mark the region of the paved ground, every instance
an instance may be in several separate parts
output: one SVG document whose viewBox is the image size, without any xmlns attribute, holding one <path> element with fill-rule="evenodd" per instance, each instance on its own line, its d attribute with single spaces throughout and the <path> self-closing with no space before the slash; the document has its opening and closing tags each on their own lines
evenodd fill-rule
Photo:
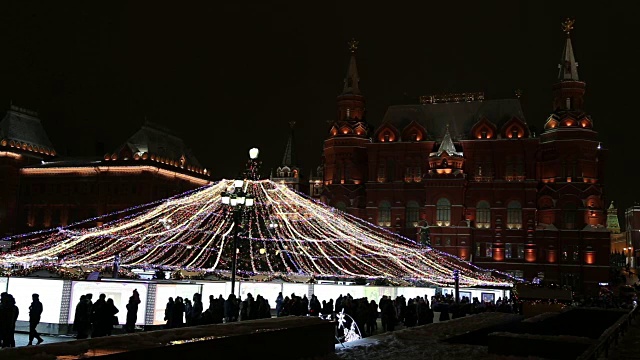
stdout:
<svg viewBox="0 0 640 360">
<path fill-rule="evenodd" d="M 618 345 L 611 349 L 608 359 L 615 360 L 629 360 L 640 359 L 640 320 L 637 316 L 627 333 L 622 337 Z"/>
<path fill-rule="evenodd" d="M 43 344 L 63 342 L 67 341 L 76 340 L 71 336 L 53 336 L 41 335 L 44 340 Z M 26 346 L 28 343 L 29 337 L 27 333 L 15 333 L 16 347 Z M 34 342 L 35 345 L 35 339 Z"/>
</svg>

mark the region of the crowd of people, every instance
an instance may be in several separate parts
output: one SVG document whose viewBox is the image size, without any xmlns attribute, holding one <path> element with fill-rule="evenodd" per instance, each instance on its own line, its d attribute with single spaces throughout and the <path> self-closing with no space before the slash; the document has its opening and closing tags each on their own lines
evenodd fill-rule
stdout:
<svg viewBox="0 0 640 360">
<path fill-rule="evenodd" d="M 16 347 L 15 338 L 16 324 L 19 314 L 19 309 L 13 295 L 4 292 L 0 294 L 0 347 L 5 348 Z M 32 302 L 29 308 L 29 341 L 28 345 L 33 345 L 33 340 L 37 341 L 36 345 L 41 344 L 44 340 L 37 331 L 36 328 L 40 321 L 41 315 L 43 310 L 43 306 L 39 299 L 39 294 L 36 293 L 32 295 Z"/>
<path fill-rule="evenodd" d="M 174 298 L 170 297 L 166 305 L 164 319 L 166 322 L 165 328 L 174 328 L 188 326 L 211 324 L 215 324 L 271 317 L 271 307 L 267 299 L 259 295 L 254 298 L 249 292 L 244 300 L 231 294 L 225 300 L 222 295 L 217 298 L 212 295 L 209 296 L 209 304 L 205 310 L 200 293 L 194 293 L 192 300 L 179 297 Z"/>
<path fill-rule="evenodd" d="M 441 322 L 481 312 L 492 311 L 522 314 L 522 302 L 510 298 L 487 302 L 474 298 L 462 297 L 458 303 L 452 294 L 406 298 L 402 295 L 392 298 L 384 294 L 378 301 L 366 297 L 354 298 L 348 293 L 337 298 L 320 301 L 316 295 L 296 295 L 284 296 L 281 291 L 275 299 L 275 309 L 273 313 L 268 299 L 248 293 L 245 298 L 231 294 L 226 298 L 209 295 L 207 307 L 203 303 L 201 293 L 195 293 L 191 299 L 178 296 L 169 298 L 164 311 L 165 328 L 177 328 L 189 326 L 224 323 L 281 316 L 318 316 L 335 320 L 338 313 L 346 314 L 347 327 L 354 321 L 361 336 L 366 337 L 380 332 L 393 331 L 399 327 L 411 327 L 433 323 L 436 319 Z M 81 295 L 76 307 L 73 326 L 77 339 L 95 338 L 112 335 L 115 326 L 120 325 L 117 315 L 120 311 L 112 299 L 101 293 L 93 303 L 93 294 Z M 15 332 L 19 309 L 13 296 L 5 292 L 0 295 L 0 344 L 2 348 L 15 347 Z M 36 346 L 45 341 L 37 331 L 43 309 L 38 294 L 33 294 L 29 312 L 29 346 L 36 340 Z M 610 292 L 603 291 L 598 297 L 575 299 L 573 306 L 620 307 L 626 304 Z M 126 320 L 122 327 L 128 333 L 134 333 L 140 299 L 137 289 L 133 291 L 126 305 Z"/>
<path fill-rule="evenodd" d="M 117 315 L 120 310 L 116 307 L 112 298 L 107 298 L 105 294 L 100 294 L 97 300 L 93 303 L 93 294 L 86 294 L 80 296 L 75 312 L 73 328 L 76 332 L 76 339 L 94 338 L 112 335 L 113 330 L 115 325 L 120 325 Z M 134 289 L 132 294 L 129 298 L 126 308 L 127 313 L 126 317 L 126 321 L 123 327 L 127 333 L 131 333 L 135 331 L 135 324 L 137 320 L 138 307 L 141 301 L 138 291 Z"/>
</svg>

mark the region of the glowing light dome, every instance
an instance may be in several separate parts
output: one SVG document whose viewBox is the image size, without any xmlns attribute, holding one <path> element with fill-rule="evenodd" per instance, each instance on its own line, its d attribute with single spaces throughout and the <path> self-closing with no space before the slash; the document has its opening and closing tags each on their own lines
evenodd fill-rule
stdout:
<svg viewBox="0 0 640 360">
<path fill-rule="evenodd" d="M 247 210 L 245 221 L 241 226 L 238 251 L 238 272 L 242 274 L 291 275 L 304 275 L 318 277 L 359 278 L 382 278 L 412 281 L 422 281 L 436 285 L 452 284 L 454 270 L 458 270 L 460 286 L 510 286 L 514 280 L 505 274 L 484 270 L 454 256 L 433 249 L 310 199 L 280 184 L 268 180 L 248 181 L 248 192 L 254 196 L 255 205 Z M 115 255 L 119 254 L 121 267 L 155 267 L 196 271 L 227 272 L 231 267 L 231 255 L 233 251 L 233 219 L 228 205 L 222 205 L 221 196 L 233 184 L 233 180 L 223 180 L 216 183 L 149 206 L 128 209 L 129 216 L 94 228 L 82 228 L 79 224 L 16 236 L 6 239 L 13 241 L 13 250 L 0 256 L 0 264 L 55 264 L 61 266 L 103 266 L 112 264 Z"/>
</svg>

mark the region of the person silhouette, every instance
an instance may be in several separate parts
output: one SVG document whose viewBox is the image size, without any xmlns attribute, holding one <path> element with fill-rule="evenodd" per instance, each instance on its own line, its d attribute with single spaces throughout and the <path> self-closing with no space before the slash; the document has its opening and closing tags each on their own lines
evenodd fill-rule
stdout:
<svg viewBox="0 0 640 360">
<path fill-rule="evenodd" d="M 39 299 L 39 294 L 35 293 L 32 296 L 32 302 L 29 308 L 29 340 L 28 345 L 32 345 L 34 339 L 38 339 L 36 345 L 40 344 L 44 341 L 36 329 L 41 319 L 41 315 L 43 311 L 43 306 Z"/>
</svg>

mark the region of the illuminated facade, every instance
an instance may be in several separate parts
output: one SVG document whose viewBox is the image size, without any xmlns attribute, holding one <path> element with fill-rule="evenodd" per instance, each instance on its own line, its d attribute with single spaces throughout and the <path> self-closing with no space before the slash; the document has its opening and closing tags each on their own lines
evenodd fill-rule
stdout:
<svg viewBox="0 0 640 360">
<path fill-rule="evenodd" d="M 273 169 L 271 172 L 270 179 L 274 182 L 287 185 L 289 187 L 297 191 L 301 191 L 301 184 L 306 190 L 306 184 L 301 181 L 301 177 L 300 170 L 297 165 L 294 148 L 294 127 L 295 123 L 293 120 L 290 124 L 290 134 L 286 146 L 282 162 L 277 168 L 274 175 Z"/>
<path fill-rule="evenodd" d="M 58 156 L 35 112 L 20 108 L 12 105 L 0 123 L 0 180 L 3 185 L 0 189 L 0 235 L 9 235 L 46 228 L 65 225 L 169 197 L 210 183 L 208 170 L 201 166 L 182 141 L 167 130 L 148 122 L 115 151 L 100 158 L 82 159 L 66 159 Z M 113 219 L 100 219 L 86 224 L 97 225 Z"/>
<path fill-rule="evenodd" d="M 637 268 L 640 261 L 640 205 L 635 205 L 625 210 L 625 216 L 626 232 L 625 230 L 627 252 L 624 253 L 627 255 L 632 266 Z"/>
<path fill-rule="evenodd" d="M 598 282 L 608 282 L 609 273 L 610 231 L 605 227 L 606 217 L 603 193 L 603 171 L 606 151 L 598 141 L 591 117 L 584 112 L 583 98 L 586 84 L 579 79 L 571 41 L 569 23 L 565 23 L 567 36 L 557 81 L 552 87 L 553 108 L 541 134 L 535 134 L 526 122 L 518 99 L 487 100 L 482 93 L 465 93 L 446 96 L 424 96 L 418 104 L 390 106 L 379 126 L 372 128 L 365 118 L 365 99 L 360 90 L 353 42 L 351 48 L 351 56 L 343 91 L 338 97 L 338 115 L 324 144 L 323 191 L 319 198 L 335 207 L 414 239 L 430 242 L 432 246 L 471 261 L 479 266 L 507 271 L 530 280 L 535 277 L 581 289 L 595 288 Z"/>
</svg>

